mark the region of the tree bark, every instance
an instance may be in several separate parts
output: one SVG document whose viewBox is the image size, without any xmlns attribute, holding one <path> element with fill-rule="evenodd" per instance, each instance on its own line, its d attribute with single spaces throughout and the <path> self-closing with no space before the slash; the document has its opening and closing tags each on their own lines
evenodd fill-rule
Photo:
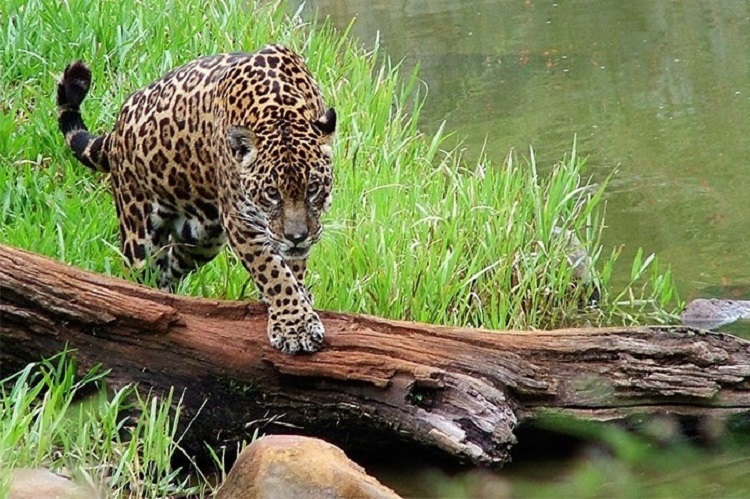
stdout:
<svg viewBox="0 0 750 499">
<path fill-rule="evenodd" d="M 261 304 L 190 298 L 171 295 L 124 281 L 84 271 L 27 252 L 0 245 L 0 377 L 7 376 L 30 362 L 73 348 L 81 371 L 100 363 L 111 371 L 108 381 L 115 386 L 135 382 L 143 389 L 184 391 L 185 422 L 195 417 L 183 445 L 201 450 L 203 441 L 214 444 L 252 434 L 257 427 L 262 433 L 293 432 L 323 437 L 343 447 L 397 442 L 405 448 L 434 448 L 462 461 L 492 466 L 508 462 L 516 425 L 552 411 L 600 421 L 635 413 L 663 411 L 692 415 L 746 412 L 750 406 L 750 342 L 732 336 L 679 326 L 660 326 L 500 333 L 387 320 L 368 316 L 329 312 L 320 313 L 327 332 L 324 350 L 313 355 L 290 356 L 273 350 L 266 337 L 266 310 Z"/>
</svg>

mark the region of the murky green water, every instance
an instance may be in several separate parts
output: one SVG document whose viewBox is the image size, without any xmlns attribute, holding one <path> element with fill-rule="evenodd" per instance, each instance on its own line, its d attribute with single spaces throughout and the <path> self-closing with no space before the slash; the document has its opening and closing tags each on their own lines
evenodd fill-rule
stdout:
<svg viewBox="0 0 750 499">
<path fill-rule="evenodd" d="M 750 282 L 750 204 L 747 200 L 750 180 L 750 0 L 634 0 L 613 2 L 505 0 L 450 1 L 446 0 L 308 0 L 305 11 L 330 16 L 341 29 L 357 18 L 353 31 L 366 46 L 378 37 L 386 52 L 396 60 L 404 58 L 407 69 L 417 64 L 429 93 L 421 128 L 434 131 L 444 119 L 448 127 L 465 137 L 469 153 L 478 154 L 485 142 L 488 154 L 500 162 L 512 148 L 525 155 L 531 145 L 540 163 L 550 165 L 569 151 L 575 135 L 596 180 L 618 171 L 609 191 L 607 245 L 625 245 L 625 255 L 632 255 L 639 246 L 658 255 L 673 268 L 684 300 L 700 295 L 730 296 Z"/>
</svg>

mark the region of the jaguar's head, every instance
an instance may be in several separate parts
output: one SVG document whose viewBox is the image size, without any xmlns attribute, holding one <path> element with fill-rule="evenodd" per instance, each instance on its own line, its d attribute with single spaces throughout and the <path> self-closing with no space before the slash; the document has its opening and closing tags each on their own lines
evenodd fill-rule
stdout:
<svg viewBox="0 0 750 499">
<path fill-rule="evenodd" d="M 336 112 L 331 107 L 320 117 L 312 121 L 281 119 L 266 123 L 258 123 L 252 128 L 241 126 L 230 126 L 227 136 L 228 144 L 234 160 L 240 165 L 246 194 L 263 214 L 268 237 L 285 259 L 292 260 L 307 257 L 311 246 L 320 239 L 322 231 L 319 216 L 330 208 L 332 184 L 332 141 L 336 126 Z"/>
</svg>

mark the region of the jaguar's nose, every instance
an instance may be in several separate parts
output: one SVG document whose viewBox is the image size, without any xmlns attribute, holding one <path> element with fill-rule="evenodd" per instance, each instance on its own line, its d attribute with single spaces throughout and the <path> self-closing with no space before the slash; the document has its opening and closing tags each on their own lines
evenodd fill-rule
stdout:
<svg viewBox="0 0 750 499">
<path fill-rule="evenodd" d="M 308 236 L 308 231 L 306 228 L 301 230 L 283 234 L 287 240 L 295 245 L 299 244 L 306 240 Z"/>
</svg>

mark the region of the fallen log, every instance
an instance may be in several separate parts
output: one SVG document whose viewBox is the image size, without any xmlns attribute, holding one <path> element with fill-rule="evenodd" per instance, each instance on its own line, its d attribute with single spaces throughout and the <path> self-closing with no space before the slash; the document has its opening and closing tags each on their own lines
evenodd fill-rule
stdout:
<svg viewBox="0 0 750 499">
<path fill-rule="evenodd" d="M 290 356 L 272 349 L 266 337 L 266 313 L 261 304 L 190 298 L 171 295 L 121 280 L 83 271 L 31 253 L 0 245 L 0 377 L 7 376 L 31 362 L 74 348 L 81 371 L 100 363 L 111 371 L 109 382 L 114 386 L 137 382 L 141 388 L 165 392 L 171 387 L 183 392 L 187 418 L 196 417 L 183 444 L 192 449 L 201 449 L 203 441 L 214 444 L 252 434 L 257 427 L 261 433 L 292 432 L 326 438 L 344 448 L 397 442 L 405 448 L 432 448 L 464 462 L 494 466 L 508 462 L 517 424 L 553 411 L 601 421 L 637 413 L 665 411 L 689 415 L 742 413 L 750 410 L 750 342 L 732 336 L 680 326 L 663 326 L 500 333 L 387 320 L 368 316 L 329 312 L 320 313 L 328 334 L 323 351 L 312 355 Z"/>
</svg>

